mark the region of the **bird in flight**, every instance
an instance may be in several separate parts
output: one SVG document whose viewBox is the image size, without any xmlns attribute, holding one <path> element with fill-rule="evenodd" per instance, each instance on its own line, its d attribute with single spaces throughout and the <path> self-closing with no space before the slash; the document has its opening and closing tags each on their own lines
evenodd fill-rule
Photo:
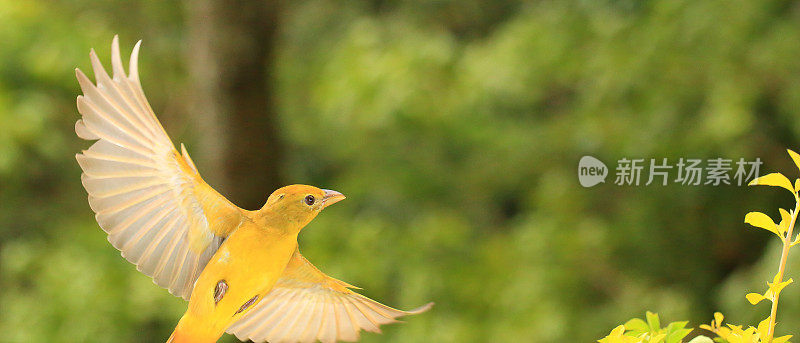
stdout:
<svg viewBox="0 0 800 343">
<path fill-rule="evenodd" d="M 122 256 L 172 294 L 188 301 L 188 307 L 167 342 L 216 342 L 226 331 L 240 339 L 259 342 L 329 342 L 358 340 L 361 330 L 380 332 L 379 325 L 395 322 L 398 317 L 425 312 L 433 303 L 408 311 L 397 310 L 352 291 L 358 288 L 324 274 L 299 253 L 297 235 L 323 209 L 345 198 L 341 193 L 306 185 L 289 185 L 274 191 L 261 209 L 253 211 L 240 209 L 204 182 L 182 143 L 179 153 L 155 115 L 143 92 L 138 75 L 138 56 L 141 40 L 133 47 L 127 74 L 122 64 L 117 35 L 112 42 L 111 56 L 112 76 L 107 73 L 93 49 L 90 54 L 95 80 L 93 84 L 79 68 L 75 71 L 83 94 L 77 97 L 77 107 L 82 117 L 76 122 L 75 131 L 80 138 L 96 142 L 75 157 L 82 169 L 81 181 L 88 194 L 88 201 L 99 225 L 108 235 L 109 242 L 120 251 Z"/>
</svg>

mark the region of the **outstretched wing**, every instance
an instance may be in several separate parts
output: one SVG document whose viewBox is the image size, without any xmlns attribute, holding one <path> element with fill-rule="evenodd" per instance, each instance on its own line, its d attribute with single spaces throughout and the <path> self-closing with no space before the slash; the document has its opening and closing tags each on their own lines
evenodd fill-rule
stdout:
<svg viewBox="0 0 800 343">
<path fill-rule="evenodd" d="M 115 35 L 112 44 L 112 58 L 113 78 L 107 74 L 94 51 L 90 54 L 96 81 L 96 86 L 77 68 L 77 78 L 83 92 L 77 99 L 77 107 L 82 116 L 75 125 L 76 134 L 83 139 L 97 140 L 90 148 L 75 156 L 83 171 L 82 182 L 88 193 L 89 203 L 101 228 L 108 233 L 108 239 L 128 261 L 136 265 L 138 270 L 153 278 L 155 283 L 176 295 L 188 300 L 195 281 L 204 267 L 227 235 L 238 226 L 242 214 L 241 210 L 215 191 L 202 180 L 185 149 L 179 154 L 153 112 L 145 97 L 139 81 L 137 65 L 140 42 L 134 47 L 130 60 L 130 73 L 126 76 L 120 57 L 118 39 Z"/>
<path fill-rule="evenodd" d="M 255 342 L 320 342 L 354 341 L 358 339 L 360 330 L 380 332 L 379 325 L 395 322 L 398 317 L 420 313 L 428 310 L 434 303 L 430 303 L 410 311 L 403 311 L 386 306 L 350 290 L 353 286 L 324 274 L 303 257 L 299 251 L 295 251 L 283 274 L 274 287 L 250 312 L 229 327 L 227 331 L 241 340 L 249 339 Z"/>
</svg>

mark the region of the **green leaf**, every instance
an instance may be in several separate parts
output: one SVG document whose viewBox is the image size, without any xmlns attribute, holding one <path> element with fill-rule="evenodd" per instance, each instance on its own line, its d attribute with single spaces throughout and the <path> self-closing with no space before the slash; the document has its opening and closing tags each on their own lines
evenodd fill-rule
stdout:
<svg viewBox="0 0 800 343">
<path fill-rule="evenodd" d="M 694 330 L 692 329 L 681 329 L 674 332 L 668 336 L 665 342 L 668 343 L 678 343 L 682 342 L 682 339 L 686 337 L 688 335 Z"/>
<path fill-rule="evenodd" d="M 766 175 L 759 177 L 751 181 L 748 185 L 761 185 L 776 186 L 784 188 L 795 194 L 794 188 L 788 178 L 786 178 L 783 174 L 779 173 L 771 173 Z"/>
<path fill-rule="evenodd" d="M 692 329 L 685 329 L 685 327 L 688 323 L 688 321 L 681 321 L 679 322 L 673 322 L 668 325 L 666 329 L 667 331 L 667 336 L 664 343 L 678 343 L 692 331 Z"/>
<path fill-rule="evenodd" d="M 646 318 L 651 332 L 657 332 L 661 329 L 658 314 L 648 311 L 646 313 Z"/>
<path fill-rule="evenodd" d="M 702 336 L 698 336 L 689 341 L 688 343 L 714 343 L 714 342 L 711 338 L 704 336 L 700 335 Z"/>
<path fill-rule="evenodd" d="M 624 324 L 625 329 L 629 331 L 635 332 L 637 335 L 642 333 L 649 332 L 649 328 L 647 324 L 644 320 L 637 318 L 633 318 Z"/>
<path fill-rule="evenodd" d="M 680 321 L 676 322 L 673 322 L 669 324 L 668 325 L 666 328 L 668 332 L 670 332 L 684 328 L 690 322 L 686 321 Z"/>
<path fill-rule="evenodd" d="M 769 216 L 760 212 L 749 212 L 745 217 L 745 223 L 749 224 L 756 227 L 762 228 L 774 233 L 780 237 L 780 235 L 777 230 L 777 226 L 772 220 Z"/>
</svg>

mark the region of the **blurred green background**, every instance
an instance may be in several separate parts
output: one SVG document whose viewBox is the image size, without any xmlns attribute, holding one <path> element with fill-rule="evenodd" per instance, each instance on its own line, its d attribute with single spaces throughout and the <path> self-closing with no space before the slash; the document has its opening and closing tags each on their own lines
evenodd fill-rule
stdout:
<svg viewBox="0 0 800 343">
<path fill-rule="evenodd" d="M 363 334 L 363 342 L 592 342 L 631 317 L 643 317 L 645 309 L 661 313 L 662 321 L 689 320 L 694 328 L 720 309 L 731 322 L 754 324 L 767 315 L 768 305 L 749 306 L 743 295 L 761 291 L 777 267 L 778 250 L 768 233 L 747 227 L 742 220 L 747 211 L 761 210 L 777 218 L 777 206 L 792 207 L 792 197 L 777 189 L 728 186 L 614 186 L 615 161 L 622 158 L 726 158 L 764 161 L 761 172 L 780 171 L 794 178 L 798 173 L 783 149 L 800 147 L 800 3 L 791 1 L 568 1 L 384 0 L 341 2 L 310 0 L 260 3 L 254 9 L 234 1 L 98 1 L 0 0 L 0 342 L 160 342 L 166 339 L 185 308 L 184 302 L 158 287 L 119 256 L 94 221 L 73 155 L 90 145 L 74 135 L 77 66 L 91 75 L 88 53 L 93 46 L 107 65 L 112 35 L 119 33 L 124 56 L 142 38 L 140 73 L 146 95 L 175 143 L 185 142 L 206 180 L 239 205 L 256 209 L 279 184 L 306 183 L 343 191 L 349 199 L 329 209 L 300 234 L 303 253 L 326 273 L 364 288 L 363 294 L 404 309 L 435 300 L 433 311 L 384 328 L 384 335 Z M 791 285 L 782 293 L 778 334 L 800 334 L 800 287 Z M 612 168 L 608 181 L 593 188 L 581 188 L 575 175 L 579 158 L 594 155 Z M 795 255 L 787 276 L 799 278 L 800 262 Z M 253 70 L 228 66 L 248 57 Z M 262 108 L 247 102 L 263 98 Z"/>
</svg>

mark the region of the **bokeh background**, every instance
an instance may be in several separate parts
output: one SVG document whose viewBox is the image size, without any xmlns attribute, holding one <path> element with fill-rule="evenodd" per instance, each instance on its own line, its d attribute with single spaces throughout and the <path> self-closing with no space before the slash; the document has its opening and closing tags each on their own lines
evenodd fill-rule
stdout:
<svg viewBox="0 0 800 343">
<path fill-rule="evenodd" d="M 254 210 L 278 185 L 310 183 L 346 193 L 348 200 L 328 209 L 300 234 L 304 255 L 329 274 L 364 288 L 365 295 L 405 309 L 435 300 L 433 311 L 384 328 L 384 335 L 364 334 L 363 342 L 592 342 L 617 325 L 648 310 L 661 313 L 662 321 L 689 320 L 695 328 L 721 309 L 732 322 L 755 324 L 768 313 L 767 305 L 749 306 L 743 295 L 762 290 L 777 266 L 778 250 L 768 233 L 743 225 L 744 213 L 759 209 L 777 218 L 777 207 L 793 207 L 791 195 L 778 189 L 729 186 L 617 186 L 609 181 L 592 188 L 580 187 L 575 173 L 580 156 L 593 155 L 613 167 L 620 158 L 761 158 L 762 170 L 798 175 L 784 148 L 800 149 L 800 3 L 774 0 L 647 1 L 385 0 L 338 2 L 315 0 L 257 2 L 228 0 L 172 1 L 0 0 L 0 342 L 161 342 L 168 336 L 186 306 L 122 259 L 98 227 L 88 206 L 74 154 L 90 145 L 74 136 L 76 85 L 74 67 L 90 72 L 88 52 L 93 47 L 107 64 L 111 38 L 118 32 L 124 55 L 142 38 L 140 72 L 146 95 L 175 143 L 185 142 L 206 180 L 237 204 Z M 782 294 L 778 334 L 800 334 L 800 289 L 792 284 Z M 787 276 L 799 278 L 800 265 L 794 257 Z"/>
</svg>

